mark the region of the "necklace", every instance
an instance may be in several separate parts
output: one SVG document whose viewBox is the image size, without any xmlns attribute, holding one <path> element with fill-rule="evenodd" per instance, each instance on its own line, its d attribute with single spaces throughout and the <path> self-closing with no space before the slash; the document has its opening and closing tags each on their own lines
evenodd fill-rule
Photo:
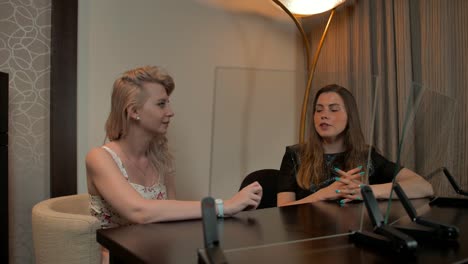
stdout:
<svg viewBox="0 0 468 264">
<path fill-rule="evenodd" d="M 139 171 L 143 178 L 146 178 L 146 176 L 148 172 L 148 170 L 150 163 L 148 160 L 144 170 L 140 168 L 140 167 L 135 164 L 137 164 L 134 160 L 130 159 L 128 155 L 121 149 L 123 154 L 125 155 L 125 159 L 127 160 L 129 165 L 130 165 Z"/>
<path fill-rule="evenodd" d="M 149 160 L 147 163 L 144 169 L 144 170 L 140 168 L 140 167 L 135 164 L 137 163 L 133 161 L 132 160 L 131 165 L 135 168 L 142 174 L 145 179 L 148 172 L 149 164 Z M 129 161 L 131 161 L 130 159 Z"/>
</svg>

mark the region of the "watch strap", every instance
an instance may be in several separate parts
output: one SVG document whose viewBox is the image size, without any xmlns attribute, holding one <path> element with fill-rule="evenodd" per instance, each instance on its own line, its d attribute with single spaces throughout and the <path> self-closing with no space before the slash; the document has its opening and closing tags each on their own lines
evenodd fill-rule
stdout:
<svg viewBox="0 0 468 264">
<path fill-rule="evenodd" d="M 217 216 L 221 218 L 225 217 L 224 216 L 224 203 L 222 199 L 216 199 L 215 201 L 217 212 Z"/>
</svg>

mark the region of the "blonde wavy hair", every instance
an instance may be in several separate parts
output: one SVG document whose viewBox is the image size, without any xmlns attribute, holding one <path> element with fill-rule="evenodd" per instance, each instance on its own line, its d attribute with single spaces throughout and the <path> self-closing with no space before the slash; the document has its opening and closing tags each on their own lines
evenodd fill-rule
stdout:
<svg viewBox="0 0 468 264">
<path fill-rule="evenodd" d="M 367 163 L 367 155 L 369 147 L 365 142 L 361 127 L 357 105 L 354 96 L 345 88 L 335 84 L 331 84 L 321 88 L 317 93 L 314 99 L 313 106 L 313 111 L 315 116 L 317 100 L 322 93 L 337 93 L 343 100 L 348 118 L 346 127 L 343 133 L 345 149 L 345 168 L 339 168 L 345 171 Z M 297 182 L 300 187 L 304 189 L 309 189 L 312 182 L 316 185 L 325 180 L 327 176 L 324 158 L 324 152 L 322 143 L 322 139 L 315 129 L 314 120 L 315 119 L 311 118 L 311 126 L 312 130 L 309 135 L 308 141 L 301 146 L 300 158 L 301 162 L 297 177 Z"/>
<path fill-rule="evenodd" d="M 106 138 L 112 141 L 118 140 L 124 138 L 127 134 L 129 125 L 132 121 L 127 111 L 132 108 L 138 108 L 142 107 L 148 98 L 147 94 L 143 88 L 144 83 L 156 83 L 162 85 L 169 96 L 175 88 L 173 78 L 163 69 L 156 66 L 145 66 L 130 70 L 124 73 L 114 82 L 111 100 L 111 110 L 105 125 Z M 173 164 L 173 158 L 168 149 L 167 138 L 163 135 L 156 135 L 151 142 L 149 150 L 147 154 L 151 162 L 161 176 L 169 175 L 174 173 Z"/>
</svg>

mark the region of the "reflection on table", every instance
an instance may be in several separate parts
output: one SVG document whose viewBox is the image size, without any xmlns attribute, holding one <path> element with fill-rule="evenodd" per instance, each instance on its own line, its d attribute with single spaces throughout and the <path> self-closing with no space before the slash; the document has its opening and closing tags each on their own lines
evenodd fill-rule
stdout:
<svg viewBox="0 0 468 264">
<path fill-rule="evenodd" d="M 394 263 L 401 260 L 398 255 L 388 251 L 381 251 L 357 246 L 349 241 L 348 233 L 361 229 L 371 231 L 373 228 L 369 220 L 363 203 L 352 203 L 342 206 L 334 202 L 320 202 L 318 203 L 242 212 L 235 217 L 217 220 L 222 249 L 229 263 L 263 262 L 272 263 L 310 263 L 311 261 L 323 263 Z M 197 249 L 203 248 L 202 224 L 200 220 L 137 225 L 97 231 L 97 241 L 109 249 L 113 263 L 197 263 Z M 413 206 L 418 209 L 418 214 L 444 223 L 457 225 L 461 231 L 458 247 L 437 247 L 421 244 L 412 260 L 421 263 L 446 263 L 468 259 L 468 238 L 464 234 L 468 228 L 468 211 L 463 207 L 446 207 L 435 205 L 429 206 L 429 199 L 412 200 Z M 397 201 L 393 201 L 388 223 L 411 224 L 402 205 Z M 387 202 L 380 202 L 379 206 L 382 212 L 386 211 Z M 405 260 L 409 260 L 406 255 Z"/>
</svg>

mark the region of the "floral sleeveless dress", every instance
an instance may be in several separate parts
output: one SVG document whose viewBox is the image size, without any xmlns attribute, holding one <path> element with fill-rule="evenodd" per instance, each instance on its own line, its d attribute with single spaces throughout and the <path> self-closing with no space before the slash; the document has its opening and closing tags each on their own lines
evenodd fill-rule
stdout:
<svg viewBox="0 0 468 264">
<path fill-rule="evenodd" d="M 120 226 L 129 225 L 130 223 L 128 220 L 120 216 L 101 196 L 97 195 L 90 195 L 90 210 L 91 214 L 100 220 L 102 228 L 108 228 Z M 105 146 L 102 146 L 112 157 L 118 166 L 122 174 L 127 180 L 132 187 L 143 197 L 146 199 L 161 200 L 167 200 L 167 193 L 165 183 L 160 181 L 162 177 L 160 177 L 159 181 L 152 186 L 148 187 L 133 183 L 129 181 L 127 172 L 121 160 L 115 152 L 111 149 Z"/>
</svg>

